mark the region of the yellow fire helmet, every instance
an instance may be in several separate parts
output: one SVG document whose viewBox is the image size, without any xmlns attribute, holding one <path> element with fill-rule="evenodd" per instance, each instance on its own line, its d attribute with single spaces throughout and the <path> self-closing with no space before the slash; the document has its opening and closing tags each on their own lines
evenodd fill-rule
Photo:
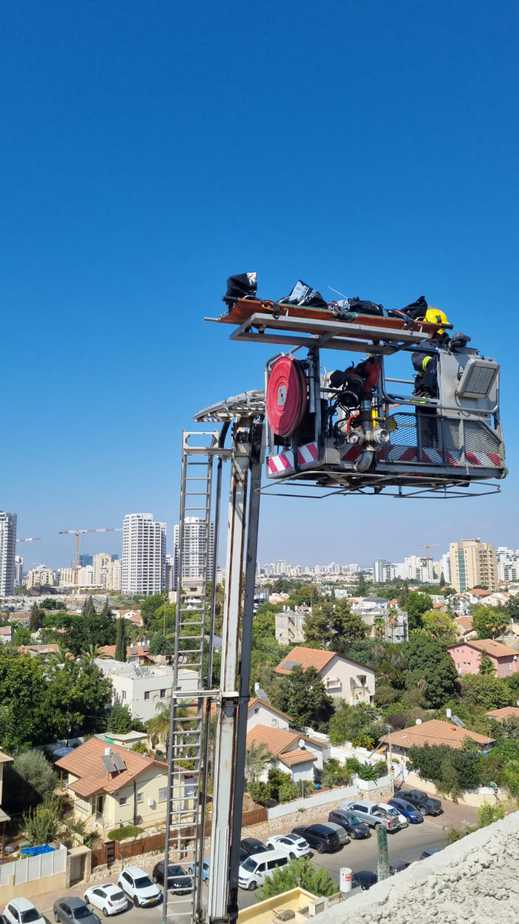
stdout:
<svg viewBox="0 0 519 924">
<path fill-rule="evenodd" d="M 438 324 L 448 324 L 449 322 L 446 313 L 441 309 L 431 306 L 429 306 L 426 311 L 424 318 L 425 323 Z M 438 333 L 443 333 L 443 330 L 439 330 Z"/>
</svg>

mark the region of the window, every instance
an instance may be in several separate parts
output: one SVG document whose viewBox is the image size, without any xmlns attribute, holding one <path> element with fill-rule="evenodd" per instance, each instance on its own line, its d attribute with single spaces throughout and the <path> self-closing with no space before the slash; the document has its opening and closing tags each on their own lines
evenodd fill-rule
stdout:
<svg viewBox="0 0 519 924">
<path fill-rule="evenodd" d="M 126 700 L 126 691 L 124 690 L 122 691 L 121 692 L 121 697 L 122 701 Z"/>
<path fill-rule="evenodd" d="M 132 880 L 128 873 L 127 872 L 123 872 L 122 874 L 122 878 L 131 885 L 132 884 Z"/>
<path fill-rule="evenodd" d="M 160 692 L 160 697 L 163 698 L 166 696 L 166 689 L 161 689 Z"/>
<path fill-rule="evenodd" d="M 167 800 L 167 787 L 161 787 L 163 788 L 159 788 L 159 802 L 166 802 Z"/>
<path fill-rule="evenodd" d="M 144 694 L 144 700 L 149 700 L 150 698 L 150 691 L 145 691 Z"/>
<path fill-rule="evenodd" d="M 121 796 L 123 797 L 119 797 L 119 805 L 122 806 L 126 805 L 128 800 L 126 796 Z"/>
<path fill-rule="evenodd" d="M 137 803 L 142 803 L 143 799 L 143 795 L 142 791 L 137 791 Z"/>
</svg>

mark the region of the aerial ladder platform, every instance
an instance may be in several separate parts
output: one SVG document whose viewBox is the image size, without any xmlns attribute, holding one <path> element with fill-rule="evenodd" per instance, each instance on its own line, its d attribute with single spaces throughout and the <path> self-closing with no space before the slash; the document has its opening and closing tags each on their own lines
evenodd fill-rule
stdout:
<svg viewBox="0 0 519 924">
<path fill-rule="evenodd" d="M 178 863 L 193 874 L 194 890 L 181 896 L 164 887 L 163 922 L 231 924 L 237 919 L 239 849 L 243 800 L 254 593 L 261 494 L 269 493 L 310 498 L 349 493 L 442 499 L 496 493 L 507 473 L 499 404 L 499 364 L 465 343 L 457 346 L 438 336 L 439 325 L 393 317 L 355 314 L 338 317 L 329 311 L 295 308 L 259 299 L 235 299 L 226 315 L 206 319 L 233 327 L 232 341 L 275 345 L 284 349 L 266 363 L 264 387 L 242 392 L 206 407 L 193 418 L 204 429 L 185 431 L 182 443 L 179 543 L 177 567 L 174 678 L 168 746 L 168 790 L 164 871 Z M 415 380 L 392 375 L 391 362 L 395 355 L 421 353 L 434 359 L 437 383 L 435 395 L 418 394 Z M 184 563 L 187 538 L 186 522 L 193 515 L 204 521 L 207 541 L 201 545 L 203 578 L 197 603 L 193 603 Z M 220 677 L 214 677 L 216 559 L 220 545 L 226 555 Z M 368 357 L 337 387 L 333 386 L 321 354 L 344 366 L 344 352 Z M 226 528 L 222 523 L 221 504 L 224 483 L 228 485 Z"/>
</svg>

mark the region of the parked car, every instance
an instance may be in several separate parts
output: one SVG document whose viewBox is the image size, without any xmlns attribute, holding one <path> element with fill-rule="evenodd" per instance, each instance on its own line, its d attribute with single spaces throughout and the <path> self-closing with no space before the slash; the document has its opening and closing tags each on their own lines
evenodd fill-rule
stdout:
<svg viewBox="0 0 519 924">
<path fill-rule="evenodd" d="M 45 919 L 32 902 L 25 898 L 20 897 L 11 899 L 9 903 L 4 907 L 3 916 L 9 924 L 46 924 Z"/>
<path fill-rule="evenodd" d="M 444 848 L 440 847 L 429 847 L 422 852 L 419 857 L 419 860 L 423 860 L 428 858 L 434 855 L 439 852 Z"/>
<path fill-rule="evenodd" d="M 148 906 L 158 904 L 162 899 L 162 894 L 160 889 L 157 884 L 153 882 L 145 871 L 136 866 L 128 865 L 123 869 L 118 878 L 117 882 L 128 897 L 136 907 L 143 906 Z"/>
<path fill-rule="evenodd" d="M 335 852 L 342 848 L 336 831 L 327 824 L 313 824 L 308 826 L 299 826 L 294 828 L 292 832 L 293 834 L 304 838 L 308 843 L 310 847 L 316 850 L 320 853 Z"/>
<path fill-rule="evenodd" d="M 266 850 L 268 849 L 264 843 L 258 839 L 253 837 L 249 837 L 241 840 L 240 843 L 240 862 L 249 856 Z"/>
<path fill-rule="evenodd" d="M 387 831 L 393 833 L 401 829 L 397 813 L 392 814 L 382 810 L 378 804 L 365 801 L 358 801 L 356 802 L 349 802 L 342 805 L 341 809 L 354 812 L 359 819 L 367 824 L 372 828 L 383 825 Z"/>
<path fill-rule="evenodd" d="M 120 887 L 111 883 L 88 888 L 84 895 L 84 900 L 88 905 L 93 906 L 102 911 L 105 916 L 108 916 L 122 912 L 129 908 L 130 904 Z"/>
<path fill-rule="evenodd" d="M 282 850 L 286 852 L 291 860 L 307 856 L 311 853 L 311 849 L 305 838 L 294 834 L 286 834 L 284 835 L 276 835 L 269 838 L 266 843 L 268 848 Z"/>
<path fill-rule="evenodd" d="M 377 803 L 379 809 L 385 814 L 389 816 L 396 817 L 398 820 L 400 828 L 406 828 L 409 824 L 408 819 L 393 806 L 388 803 Z"/>
<path fill-rule="evenodd" d="M 369 889 L 378 882 L 378 878 L 376 874 L 367 870 L 362 870 L 352 874 L 352 891 L 358 889 L 365 891 Z"/>
<path fill-rule="evenodd" d="M 394 797 L 388 800 L 388 804 L 393 806 L 398 812 L 406 818 L 409 823 L 414 824 L 418 824 L 423 823 L 424 817 L 421 811 L 409 801 L 402 797 Z"/>
<path fill-rule="evenodd" d="M 442 804 L 440 800 L 430 796 L 426 793 L 417 789 L 401 791 L 400 796 L 420 810 L 425 815 L 437 816 L 443 813 Z"/>
<path fill-rule="evenodd" d="M 328 816 L 328 822 L 341 825 L 350 836 L 355 839 L 363 839 L 371 837 L 370 827 L 364 822 L 358 819 L 354 812 L 346 811 L 341 809 L 337 809 L 330 812 Z"/>
<path fill-rule="evenodd" d="M 277 868 L 285 866 L 291 861 L 288 854 L 278 849 L 272 850 L 267 849 L 257 854 L 248 856 L 244 861 L 240 863 L 238 877 L 239 886 L 244 889 L 253 890 L 262 885 L 267 877 Z"/>
<path fill-rule="evenodd" d="M 77 921 L 81 924 L 100 924 L 100 918 L 93 912 L 89 908 L 83 900 L 77 897 L 69 896 L 58 900 L 54 902 L 53 911 L 55 921 L 61 924 L 76 924 Z"/>
<path fill-rule="evenodd" d="M 178 894 L 187 894 L 193 891 L 193 881 L 192 877 L 185 868 L 177 864 L 169 864 L 167 876 L 167 889 Z M 152 876 L 153 880 L 160 885 L 164 885 L 164 859 L 157 863 L 153 869 Z"/>
<path fill-rule="evenodd" d="M 339 825 L 338 823 L 327 821 L 327 827 L 329 827 L 336 831 L 341 847 L 342 847 L 350 843 L 350 838 L 347 833 L 343 826 Z"/>
<path fill-rule="evenodd" d="M 406 869 L 410 866 L 410 862 L 406 861 L 396 861 L 394 865 L 390 865 L 390 874 L 395 875 L 400 872 L 404 871 Z"/>
<path fill-rule="evenodd" d="M 201 877 L 202 881 L 207 881 L 209 877 L 210 864 L 208 859 L 203 859 L 201 866 Z M 193 863 L 187 866 L 187 871 L 189 875 L 194 876 L 197 869 L 197 864 Z"/>
</svg>

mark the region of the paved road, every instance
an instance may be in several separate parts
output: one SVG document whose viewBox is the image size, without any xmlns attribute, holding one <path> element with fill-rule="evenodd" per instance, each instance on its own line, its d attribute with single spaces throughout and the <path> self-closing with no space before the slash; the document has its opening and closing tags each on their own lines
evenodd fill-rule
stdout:
<svg viewBox="0 0 519 924">
<path fill-rule="evenodd" d="M 394 864 L 398 861 L 410 861 L 416 859 L 425 848 L 446 846 L 448 836 L 439 823 L 440 819 L 434 821 L 428 819 L 421 825 L 414 825 L 388 837 L 390 863 Z M 317 865 L 326 868 L 337 882 L 339 882 L 339 871 L 342 866 L 351 867 L 354 871 L 365 870 L 377 871 L 377 838 L 374 834 L 369 840 L 357 841 L 353 840 L 340 851 L 334 854 L 314 855 L 313 860 Z M 146 909 L 131 909 L 116 919 L 119 924 L 160 924 L 162 908 L 158 907 Z M 239 901 L 241 909 L 257 902 L 257 893 L 240 890 Z M 175 900 L 173 900 L 169 910 L 173 920 L 175 916 Z M 206 896 L 206 888 L 204 884 L 204 899 Z M 185 906 L 179 907 L 178 911 L 184 910 Z"/>
</svg>

